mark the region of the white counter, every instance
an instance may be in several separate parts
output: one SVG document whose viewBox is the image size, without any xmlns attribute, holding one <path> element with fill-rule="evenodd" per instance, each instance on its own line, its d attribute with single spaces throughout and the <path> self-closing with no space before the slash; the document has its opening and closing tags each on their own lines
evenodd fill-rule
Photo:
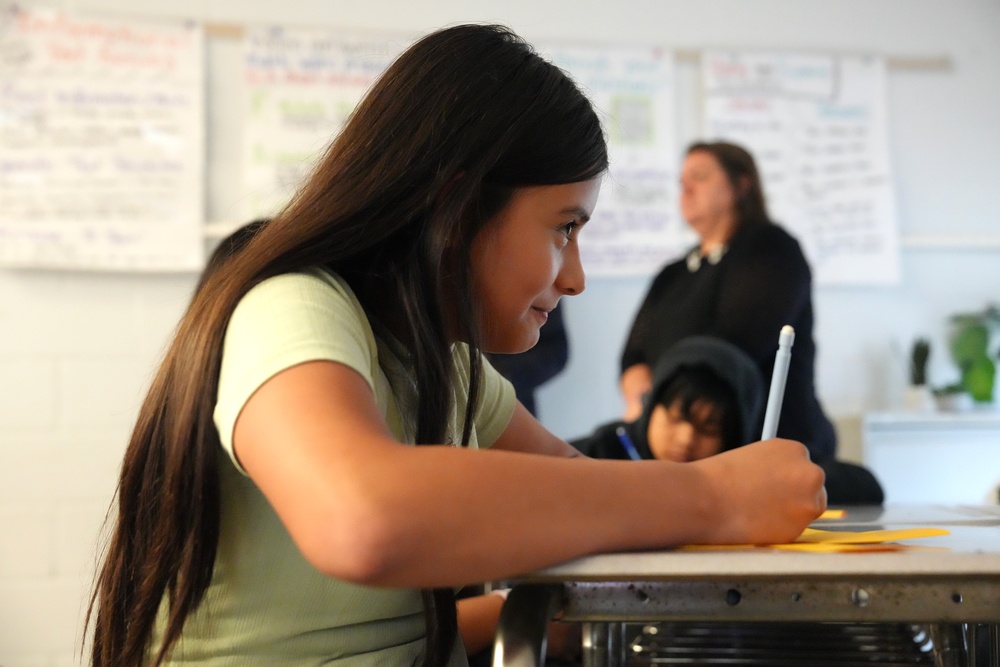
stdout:
<svg viewBox="0 0 1000 667">
<path fill-rule="evenodd" d="M 862 421 L 862 447 L 864 463 L 878 478 L 886 494 L 886 503 L 997 503 L 997 487 L 1000 482 L 1000 410 L 972 410 L 964 412 L 883 412 L 866 414 Z"/>
</svg>

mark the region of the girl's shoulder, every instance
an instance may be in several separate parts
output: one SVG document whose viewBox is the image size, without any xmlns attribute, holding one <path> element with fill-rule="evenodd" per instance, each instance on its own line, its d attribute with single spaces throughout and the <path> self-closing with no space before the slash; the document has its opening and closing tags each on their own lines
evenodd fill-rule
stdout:
<svg viewBox="0 0 1000 667">
<path fill-rule="evenodd" d="M 237 304 L 227 328 L 227 339 L 241 340 L 245 338 L 256 346 L 265 341 L 279 349 L 289 345 L 334 345 L 333 341 L 339 341 L 338 346 L 350 343 L 374 357 L 375 351 L 375 337 L 368 315 L 348 283 L 340 276 L 325 268 L 313 267 L 267 278 L 250 289 Z"/>
<path fill-rule="evenodd" d="M 378 348 L 369 320 L 350 288 L 339 276 L 322 269 L 311 269 L 277 275 L 263 280 L 245 294 L 233 312 L 225 331 L 217 397 L 214 417 L 224 448 L 232 452 L 232 432 L 239 414 L 252 394 L 268 380 L 284 370 L 308 361 L 325 360 L 337 362 L 355 370 L 377 391 Z"/>
<path fill-rule="evenodd" d="M 368 319 L 363 307 L 354 292 L 346 281 L 336 273 L 321 267 L 311 267 L 302 270 L 284 273 L 269 277 L 252 287 L 243 297 L 237 306 L 236 311 L 252 308 L 256 310 L 286 309 L 292 307 L 309 307 L 342 308 L 366 321 Z"/>
<path fill-rule="evenodd" d="M 314 291 L 321 293 L 328 292 L 341 294 L 351 300 L 357 301 L 353 291 L 344 279 L 338 274 L 328 269 L 316 266 L 279 274 L 266 278 L 249 290 L 248 295 L 257 292 L 301 290 L 305 292 Z"/>
</svg>

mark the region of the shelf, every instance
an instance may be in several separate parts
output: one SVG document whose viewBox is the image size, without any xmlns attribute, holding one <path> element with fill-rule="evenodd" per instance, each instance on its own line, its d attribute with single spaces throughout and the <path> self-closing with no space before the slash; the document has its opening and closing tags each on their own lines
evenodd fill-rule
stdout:
<svg viewBox="0 0 1000 667">
<path fill-rule="evenodd" d="M 911 429 L 925 431 L 945 429 L 952 430 L 1000 430 L 1000 410 L 994 407 L 985 407 L 953 412 L 918 412 L 914 411 L 870 412 L 863 415 L 864 427 L 871 430 L 888 431 L 897 431 Z M 998 439 L 998 447 L 1000 447 L 1000 439 Z"/>
</svg>

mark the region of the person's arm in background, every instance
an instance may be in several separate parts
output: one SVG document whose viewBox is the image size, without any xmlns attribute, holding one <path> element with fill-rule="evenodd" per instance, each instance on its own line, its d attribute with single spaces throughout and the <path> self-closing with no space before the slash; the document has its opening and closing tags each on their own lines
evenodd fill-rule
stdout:
<svg viewBox="0 0 1000 667">
<path fill-rule="evenodd" d="M 623 371 L 620 381 L 621 389 L 625 403 L 622 419 L 629 422 L 636 420 L 642 415 L 642 397 L 652 389 L 652 371 L 649 365 L 642 363 L 638 363 L 630 366 Z"/>
<path fill-rule="evenodd" d="M 456 600 L 458 632 L 470 659 L 487 650 L 490 658 L 501 611 L 507 592 L 504 588 L 485 594 Z M 551 659 L 573 662 L 579 659 L 581 651 L 581 629 L 579 624 L 553 621 L 548 624 L 546 647 L 546 656 Z M 492 660 L 487 658 L 483 664 L 491 664 Z"/>
<path fill-rule="evenodd" d="M 518 400 L 533 414 L 537 415 L 534 399 L 535 390 L 563 370 L 568 362 L 569 346 L 564 323 L 563 306 L 560 304 L 549 313 L 548 321 L 541 327 L 537 344 L 529 350 L 518 354 L 499 354 L 489 355 L 489 361 L 499 372 L 513 384 Z"/>
<path fill-rule="evenodd" d="M 492 646 L 505 596 L 499 591 L 488 593 L 460 599 L 456 601 L 458 630 L 467 653 L 470 657 Z"/>
</svg>

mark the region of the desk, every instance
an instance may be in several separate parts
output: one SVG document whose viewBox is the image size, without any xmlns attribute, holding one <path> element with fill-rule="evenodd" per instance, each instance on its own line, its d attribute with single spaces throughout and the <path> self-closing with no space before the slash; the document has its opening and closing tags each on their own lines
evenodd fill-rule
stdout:
<svg viewBox="0 0 1000 667">
<path fill-rule="evenodd" d="M 900 622 L 927 624 L 935 638 L 935 658 L 940 665 L 1000 666 L 1000 506 L 919 506 L 889 505 L 884 508 L 849 508 L 844 520 L 815 522 L 814 527 L 829 530 L 863 530 L 938 527 L 949 529 L 950 535 L 905 542 L 924 548 L 882 553 L 805 553 L 763 549 L 616 553 L 586 557 L 510 579 L 513 587 L 501 615 L 495 646 L 495 665 L 534 667 L 541 664 L 546 623 L 560 610 L 565 621 L 584 621 L 584 666 L 621 665 L 623 648 L 613 629 L 625 622 L 653 621 Z"/>
</svg>

